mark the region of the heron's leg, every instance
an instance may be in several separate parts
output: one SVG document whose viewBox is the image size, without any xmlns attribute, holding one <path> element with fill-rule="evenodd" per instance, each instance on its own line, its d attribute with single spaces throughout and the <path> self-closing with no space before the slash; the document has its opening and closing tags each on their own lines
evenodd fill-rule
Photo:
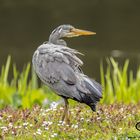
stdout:
<svg viewBox="0 0 140 140">
<path fill-rule="evenodd" d="M 65 102 L 64 109 L 64 113 L 62 117 L 62 121 L 64 121 L 65 119 L 66 123 L 67 123 L 71 122 L 69 120 L 69 113 L 68 108 L 69 104 L 67 99 L 65 97 L 64 99 L 64 104 Z"/>
</svg>

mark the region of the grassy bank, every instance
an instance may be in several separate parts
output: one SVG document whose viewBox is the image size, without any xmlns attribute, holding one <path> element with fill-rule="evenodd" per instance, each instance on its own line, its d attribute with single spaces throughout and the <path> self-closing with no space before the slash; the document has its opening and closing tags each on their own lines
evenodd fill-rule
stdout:
<svg viewBox="0 0 140 140">
<path fill-rule="evenodd" d="M 82 104 L 79 104 L 74 107 L 70 107 L 70 118 L 71 122 L 70 125 L 60 122 L 62 115 L 63 111 L 63 107 L 59 106 L 54 109 L 44 109 L 39 106 L 35 106 L 31 109 L 18 109 L 16 110 L 12 108 L 8 107 L 0 111 L 0 137 L 4 139 L 11 140 L 16 139 L 20 140 L 24 139 L 28 140 L 33 139 L 46 140 L 44 139 L 59 140 L 69 140 L 67 139 L 76 140 L 94 140 L 99 139 L 103 140 L 112 139 L 140 139 L 140 133 L 135 127 L 136 123 L 140 120 L 140 110 L 139 105 L 128 105 L 120 104 L 106 105 L 98 106 L 98 110 L 97 113 L 93 113 L 88 107 Z"/>
<path fill-rule="evenodd" d="M 59 97 L 52 92 L 49 88 L 43 85 L 39 85 L 36 74 L 32 71 L 30 63 L 23 68 L 22 72 L 18 71 L 15 64 L 11 63 L 11 57 L 8 57 L 6 64 L 2 66 L 1 70 L 0 79 L 0 138 L 10 140 L 34 139 L 39 140 L 45 139 L 58 140 L 62 139 L 63 140 L 74 139 L 78 140 L 115 139 L 140 139 L 140 132 L 135 127 L 136 123 L 140 120 L 140 101 L 139 103 L 140 95 L 140 69 L 137 70 L 136 76 L 133 75 L 133 71 L 128 71 L 129 63 L 128 59 L 121 68 L 118 63 L 113 58 L 107 59 L 107 69 L 104 69 L 103 64 L 101 64 L 101 81 L 103 88 L 103 98 L 99 104 L 97 113 L 93 113 L 88 106 L 78 103 L 74 101 L 70 101 L 70 118 L 71 122 L 69 125 L 61 122 L 61 119 L 63 111 L 63 107 L 62 102 Z M 9 81 L 9 75 L 9 71 L 12 71 L 12 77 Z"/>
</svg>

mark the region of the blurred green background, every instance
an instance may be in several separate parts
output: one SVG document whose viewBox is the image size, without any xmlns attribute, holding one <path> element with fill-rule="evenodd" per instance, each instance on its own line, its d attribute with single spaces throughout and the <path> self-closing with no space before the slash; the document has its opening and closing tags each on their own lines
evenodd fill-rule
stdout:
<svg viewBox="0 0 140 140">
<path fill-rule="evenodd" d="M 130 58 L 130 63 L 129 67 L 135 71 L 138 66 L 140 62 L 140 52 L 139 54 L 140 46 L 140 1 L 138 0 L 96 0 L 88 0 L 84 1 L 78 0 L 40 0 L 23 0 L 25 1 L 17 0 L 1 0 L 0 3 L 0 67 L 6 60 L 8 54 L 11 54 L 12 58 L 17 65 L 18 69 L 22 69 L 24 64 L 31 61 L 33 53 L 38 46 L 48 39 L 49 35 L 54 28 L 61 24 L 71 24 L 78 28 L 90 30 L 95 32 L 98 34 L 96 36 L 82 37 L 67 39 L 68 46 L 77 49 L 86 55 L 82 59 L 85 64 L 83 68 L 86 74 L 98 80 L 100 79 L 99 68 L 100 60 L 110 56 L 116 57 L 120 64 L 124 62 L 123 59 Z"/>
<path fill-rule="evenodd" d="M 54 133 L 57 134 L 54 139 L 105 139 L 123 139 L 140 138 L 139 132 L 135 128 L 136 123 L 140 121 L 140 112 L 139 108 L 140 104 L 140 0 L 0 0 L 0 138 L 3 139 L 42 139 L 42 136 L 47 139 L 53 139 Z M 100 101 L 97 114 L 90 112 L 87 107 L 70 100 L 71 121 L 70 125 L 59 125 L 58 122 L 64 108 L 56 109 L 57 105 L 61 105 L 63 101 L 47 87 L 43 84 L 40 83 L 32 68 L 31 62 L 33 53 L 39 45 L 48 40 L 49 35 L 53 29 L 62 24 L 70 24 L 78 28 L 94 31 L 97 33 L 96 36 L 91 36 L 66 39 L 68 46 L 76 49 L 85 54 L 85 56 L 80 57 L 84 62 L 83 70 L 86 74 L 100 82 L 103 88 L 103 99 Z M 30 110 L 26 110 L 26 108 L 30 108 Z M 50 122 L 52 125 L 48 126 Z"/>
</svg>

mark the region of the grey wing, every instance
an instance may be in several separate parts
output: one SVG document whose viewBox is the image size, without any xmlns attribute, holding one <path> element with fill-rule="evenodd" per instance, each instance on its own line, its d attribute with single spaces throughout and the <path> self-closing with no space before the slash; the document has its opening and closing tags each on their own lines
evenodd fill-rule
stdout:
<svg viewBox="0 0 140 140">
<path fill-rule="evenodd" d="M 53 46 L 53 49 L 47 45 L 47 47 L 43 46 L 40 46 L 38 50 L 35 53 L 33 57 L 33 65 L 36 72 L 42 81 L 54 90 L 55 90 L 58 95 L 68 98 L 72 98 L 80 102 L 81 102 L 85 103 L 91 107 L 94 112 L 95 110 L 96 104 L 102 97 L 102 91 L 101 86 L 80 72 L 78 67 L 83 64 L 82 63 L 82 62 L 75 54 L 79 53 L 74 50 L 67 47 L 63 47 Z"/>
<path fill-rule="evenodd" d="M 59 94 L 59 95 L 64 96 L 70 98 L 80 98 L 79 96 L 81 95 L 77 94 L 76 93 L 76 89 L 75 85 L 77 84 L 77 77 L 74 70 L 75 65 L 78 63 L 78 59 L 75 59 L 75 57 L 77 57 L 69 52 L 66 53 L 68 54 L 62 53 L 62 49 L 61 51 L 52 51 L 54 52 L 48 51 L 48 52 L 44 50 L 41 53 L 41 51 L 35 54 L 33 58 L 33 62 L 34 68 L 36 72 L 42 81 L 49 86 Z"/>
<path fill-rule="evenodd" d="M 51 88 L 55 90 L 59 95 L 67 98 L 75 98 L 80 100 L 81 97 L 80 96 L 77 90 L 76 86 L 78 82 L 76 75 L 74 71 L 70 66 L 70 65 L 67 64 L 63 62 L 57 62 L 57 61 L 53 63 L 50 62 L 49 64 L 49 68 L 53 70 L 52 71 L 53 74 L 48 73 L 47 76 L 49 75 L 52 77 L 48 79 L 52 79 L 53 76 L 53 80 L 51 80 L 49 81 Z"/>
</svg>

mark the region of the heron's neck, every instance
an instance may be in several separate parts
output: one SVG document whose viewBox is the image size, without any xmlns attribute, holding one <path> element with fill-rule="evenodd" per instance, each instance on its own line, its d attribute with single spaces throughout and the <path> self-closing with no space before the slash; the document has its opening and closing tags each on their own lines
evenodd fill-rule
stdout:
<svg viewBox="0 0 140 140">
<path fill-rule="evenodd" d="M 59 38 L 61 37 L 56 36 L 58 37 L 50 35 L 49 40 L 49 42 L 54 44 L 59 45 L 67 46 L 67 43 L 63 40 Z"/>
</svg>

